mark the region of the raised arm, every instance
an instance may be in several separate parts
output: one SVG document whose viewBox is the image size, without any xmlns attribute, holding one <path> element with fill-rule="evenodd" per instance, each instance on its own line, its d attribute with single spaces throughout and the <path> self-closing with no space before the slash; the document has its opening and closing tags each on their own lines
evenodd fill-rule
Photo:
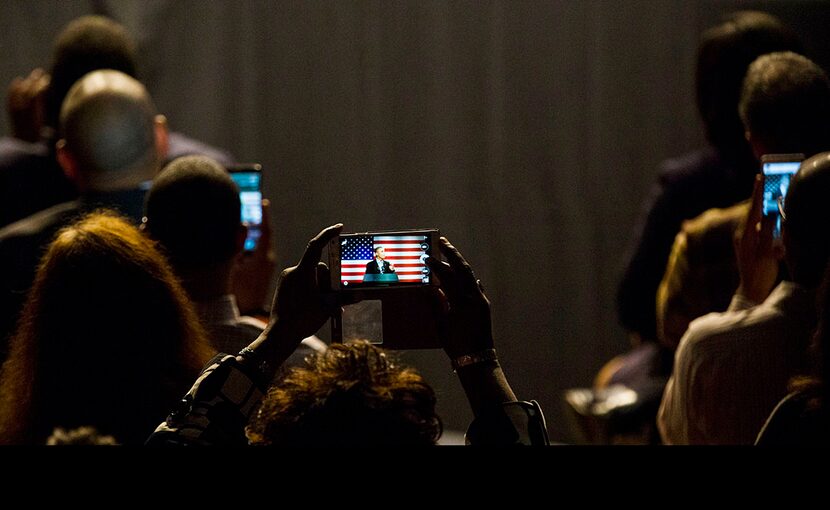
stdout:
<svg viewBox="0 0 830 510">
<path fill-rule="evenodd" d="M 441 289 L 447 299 L 449 306 L 444 337 L 444 349 L 451 361 L 451 365 L 458 376 L 475 416 L 474 420 L 467 432 L 467 441 L 472 444 L 548 444 L 548 438 L 543 415 L 536 401 L 522 402 L 518 401 L 499 363 L 495 349 L 491 323 L 490 304 L 482 285 L 463 256 L 447 239 L 442 237 L 440 241 L 440 250 L 448 262 L 441 262 L 433 258 L 427 259 L 428 266 L 438 275 Z"/>
<path fill-rule="evenodd" d="M 327 266 L 320 262 L 323 247 L 342 230 L 342 223 L 324 229 L 310 241 L 303 256 L 298 264 L 283 271 L 280 276 L 268 326 L 259 337 L 237 354 L 220 354 L 210 362 L 177 407 L 148 439 L 147 445 L 246 445 L 245 427 L 261 400 L 278 367 L 291 355 L 303 339 L 316 332 L 324 323 L 338 304 L 331 293 L 327 292 L 330 280 Z"/>
</svg>

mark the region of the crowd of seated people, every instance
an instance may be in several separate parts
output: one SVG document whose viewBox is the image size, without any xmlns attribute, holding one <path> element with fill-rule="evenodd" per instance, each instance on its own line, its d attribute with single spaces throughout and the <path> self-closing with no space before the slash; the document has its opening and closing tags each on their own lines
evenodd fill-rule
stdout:
<svg viewBox="0 0 830 510">
<path fill-rule="evenodd" d="M 436 409 L 439 392 L 394 353 L 362 340 L 325 344 L 314 334 L 354 296 L 334 291 L 321 253 L 344 227 L 332 224 L 310 240 L 299 262 L 279 273 L 267 316 L 248 316 L 261 305 L 275 270 L 268 201 L 263 201 L 262 237 L 253 255 L 243 252 L 247 229 L 241 218 L 240 190 L 227 170 L 233 159 L 225 152 L 172 133 L 135 73 L 135 45 L 123 27 L 108 19 L 91 15 L 72 22 L 57 39 L 50 73 L 36 71 L 10 87 L 12 136 L 0 141 L 0 198 L 0 222 L 0 445 L 80 444 L 170 446 L 393 446 L 438 444 L 444 428 Z M 645 419 L 654 425 L 650 442 L 669 444 L 824 444 L 830 317 L 830 134 L 830 78 L 804 52 L 794 34 L 769 14 L 745 11 L 734 14 L 704 34 L 698 53 L 697 100 L 710 143 L 705 149 L 667 162 L 638 235 L 638 244 L 619 289 L 620 314 L 637 348 L 608 366 L 598 385 L 620 383 L 652 391 Z M 550 445 L 540 404 L 516 396 L 500 363 L 493 338 L 490 302 L 468 261 L 443 237 L 438 252 L 424 261 L 439 283 L 432 295 L 441 344 L 475 417 L 464 435 L 469 445 Z M 805 156 L 780 206 L 781 240 L 773 239 L 774 217 L 763 215 L 764 179 L 758 170 L 764 154 L 800 153 Z M 40 195 L 20 175 L 51 188 Z"/>
<path fill-rule="evenodd" d="M 628 333 L 632 349 L 609 361 L 596 376 L 595 387 L 599 391 L 619 384 L 639 392 L 637 409 L 625 411 L 637 419 L 645 442 L 659 442 L 655 418 L 661 395 L 672 369 L 674 351 L 690 319 L 707 312 L 725 310 L 737 284 L 737 277 L 730 253 L 719 267 L 709 263 L 708 248 L 717 242 L 698 234 L 700 222 L 711 222 L 713 215 L 728 228 L 745 213 L 744 201 L 748 200 L 758 165 L 747 140 L 738 109 L 744 76 L 750 64 L 761 55 L 777 51 L 803 51 L 798 36 L 774 16 L 759 11 L 739 11 L 725 16 L 720 22 L 703 33 L 697 51 L 695 81 L 697 109 L 705 130 L 707 145 L 661 163 L 657 179 L 643 207 L 616 296 L 619 322 Z M 715 274 L 716 289 L 712 290 L 697 284 L 697 279 L 689 277 L 689 285 L 683 288 L 676 282 L 660 284 L 669 263 L 678 259 L 671 248 L 678 231 L 685 237 L 674 244 L 705 243 L 706 269 Z M 731 249 L 731 239 L 726 240 L 726 249 Z M 690 248 L 689 255 L 698 253 Z"/>
<path fill-rule="evenodd" d="M 262 237 L 253 255 L 242 255 L 246 226 L 241 222 L 239 189 L 226 171 L 232 160 L 225 153 L 170 132 L 143 85 L 135 77 L 135 46 L 122 26 L 106 18 L 88 15 L 69 24 L 56 40 L 53 65 L 48 75 L 38 71 L 9 88 L 13 133 L 4 140 L 3 192 L 21 200 L 3 202 L 5 223 L 0 232 L 3 291 L 2 314 L 3 364 L 0 373 L 0 443 L 5 444 L 268 444 L 288 444 L 295 440 L 289 432 L 276 432 L 278 420 L 317 422 L 316 429 L 305 428 L 307 444 L 434 444 L 441 434 L 441 421 L 435 413 L 435 392 L 414 369 L 400 366 L 389 353 L 367 343 L 341 344 L 330 349 L 313 335 L 332 312 L 332 298 L 320 299 L 329 279 L 317 277 L 321 248 L 341 227 L 330 228 L 312 241 L 301 263 L 281 274 L 269 322 L 242 314 L 235 298 L 239 294 L 255 307 L 274 270 L 267 201 L 263 201 Z M 444 306 L 448 352 L 476 417 L 467 439 L 478 444 L 547 444 L 545 420 L 537 403 L 517 400 L 502 371 L 493 346 L 488 302 L 466 262 L 448 242 L 443 247 L 450 263 L 433 261 L 433 270 L 444 276 L 443 293 L 434 296 L 454 304 Z M 331 398 L 304 402 L 294 390 L 290 409 L 277 412 L 279 389 L 288 390 L 299 378 L 310 382 Z M 342 427 L 339 409 L 372 428 L 350 434 L 323 434 Z M 44 169 L 58 176 L 62 194 L 15 185 L 21 175 L 42 186 L 51 185 Z M 429 430 L 414 441 L 409 424 Z M 311 419 L 322 406 L 330 409 L 324 421 Z M 264 403 L 255 423 L 246 419 Z M 248 383 L 242 394 L 233 391 Z"/>
</svg>

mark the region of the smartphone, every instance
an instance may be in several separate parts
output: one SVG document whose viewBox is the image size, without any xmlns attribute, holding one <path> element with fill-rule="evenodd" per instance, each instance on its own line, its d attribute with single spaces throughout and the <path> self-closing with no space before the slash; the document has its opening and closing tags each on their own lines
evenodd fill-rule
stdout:
<svg viewBox="0 0 830 510">
<path fill-rule="evenodd" d="M 761 161 L 764 178 L 764 186 L 762 212 L 764 217 L 775 217 L 775 223 L 773 231 L 773 239 L 778 240 L 781 236 L 781 219 L 779 209 L 779 200 L 783 204 L 791 179 L 799 169 L 805 154 L 767 154 L 762 156 Z"/>
<path fill-rule="evenodd" d="M 332 289 L 336 291 L 383 289 L 414 287 L 438 284 L 424 261 L 429 255 L 438 258 L 438 240 L 440 235 L 438 229 L 414 229 L 378 232 L 350 233 L 343 234 L 332 240 L 329 246 L 329 264 L 331 275 Z"/>
<path fill-rule="evenodd" d="M 239 193 L 241 205 L 241 221 L 247 226 L 248 231 L 244 246 L 244 252 L 249 253 L 254 251 L 261 236 L 261 231 L 263 214 L 262 205 L 262 168 L 260 164 L 242 164 L 229 167 L 227 169 L 239 188 Z"/>
</svg>

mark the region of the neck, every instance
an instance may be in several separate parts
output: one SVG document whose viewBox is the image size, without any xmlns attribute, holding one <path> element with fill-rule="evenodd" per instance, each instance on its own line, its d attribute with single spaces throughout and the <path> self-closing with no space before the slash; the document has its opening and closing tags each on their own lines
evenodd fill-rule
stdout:
<svg viewBox="0 0 830 510">
<path fill-rule="evenodd" d="M 211 300 L 231 293 L 231 272 L 233 264 L 233 259 L 230 261 L 197 268 L 192 267 L 186 270 L 177 271 L 181 278 L 184 287 L 191 299 L 198 302 Z"/>
</svg>

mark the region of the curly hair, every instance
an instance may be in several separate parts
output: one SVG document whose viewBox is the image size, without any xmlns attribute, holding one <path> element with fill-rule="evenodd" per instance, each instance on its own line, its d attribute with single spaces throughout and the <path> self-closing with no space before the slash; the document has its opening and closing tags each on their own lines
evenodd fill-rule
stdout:
<svg viewBox="0 0 830 510">
<path fill-rule="evenodd" d="M 259 410 L 246 429 L 250 443 L 257 445 L 303 446 L 362 446 L 431 445 L 436 443 L 442 432 L 442 424 L 435 411 L 436 397 L 434 391 L 418 372 L 412 368 L 399 365 L 391 354 L 365 341 L 357 341 L 344 344 L 332 344 L 327 351 L 307 359 L 307 368 L 292 368 L 268 392 Z"/>
</svg>

